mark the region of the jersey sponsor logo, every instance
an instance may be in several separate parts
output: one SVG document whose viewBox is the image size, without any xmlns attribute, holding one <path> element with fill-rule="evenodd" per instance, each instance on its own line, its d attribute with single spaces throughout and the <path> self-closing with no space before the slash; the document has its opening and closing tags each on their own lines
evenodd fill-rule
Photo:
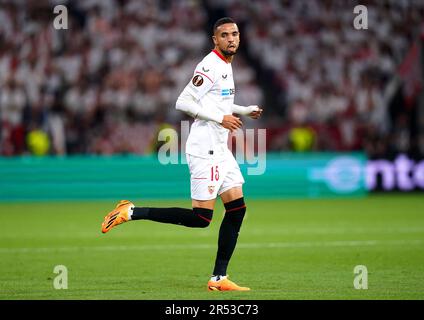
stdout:
<svg viewBox="0 0 424 320">
<path fill-rule="evenodd" d="M 210 71 L 210 69 L 205 69 L 203 66 L 202 69 L 205 73 L 206 72 Z"/>
<path fill-rule="evenodd" d="M 233 88 L 231 89 L 222 89 L 221 92 L 221 96 L 225 96 L 234 95 L 235 93 L 235 89 Z"/>
<path fill-rule="evenodd" d="M 198 87 L 202 85 L 203 83 L 203 77 L 199 75 L 197 75 L 194 77 L 193 78 L 192 82 L 194 86 Z"/>
</svg>

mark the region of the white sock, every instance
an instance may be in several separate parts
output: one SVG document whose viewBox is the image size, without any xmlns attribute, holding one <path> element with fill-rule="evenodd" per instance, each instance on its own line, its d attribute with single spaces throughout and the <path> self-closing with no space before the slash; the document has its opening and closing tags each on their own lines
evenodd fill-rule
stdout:
<svg viewBox="0 0 424 320">
<path fill-rule="evenodd" d="M 227 276 L 218 275 L 216 276 L 212 276 L 210 280 L 213 281 L 218 281 L 224 279 L 228 278 L 227 277 Z"/>
<path fill-rule="evenodd" d="M 132 220 L 132 216 L 134 208 L 135 207 L 130 207 L 128 210 L 128 221 Z"/>
</svg>

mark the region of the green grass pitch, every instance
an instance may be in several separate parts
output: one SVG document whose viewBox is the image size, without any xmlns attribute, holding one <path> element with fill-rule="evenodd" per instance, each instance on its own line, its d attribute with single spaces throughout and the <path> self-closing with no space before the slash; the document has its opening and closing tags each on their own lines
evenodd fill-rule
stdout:
<svg viewBox="0 0 424 320">
<path fill-rule="evenodd" d="M 206 283 L 212 271 L 215 256 L 218 230 L 223 214 L 223 204 L 217 203 L 212 224 L 208 229 L 194 229 L 145 221 L 135 221 L 118 226 L 106 234 L 101 234 L 100 226 L 104 216 L 115 204 L 111 201 L 89 202 L 0 203 L 0 299 L 134 299 L 151 300 L 230 299 L 234 300 L 265 299 L 424 299 L 424 195 L 375 195 L 359 199 L 296 200 L 247 200 L 248 210 L 228 272 L 231 278 L 239 284 L 251 287 L 251 292 L 206 292 Z M 368 273 L 368 289 L 354 289 L 354 268 L 357 264 L 366 266 Z M 68 271 L 68 289 L 56 290 L 53 285 L 56 275 L 53 271 L 56 265 L 65 265 Z M 148 201 L 136 200 L 135 205 L 158 206 L 190 206 L 190 201 Z"/>
</svg>

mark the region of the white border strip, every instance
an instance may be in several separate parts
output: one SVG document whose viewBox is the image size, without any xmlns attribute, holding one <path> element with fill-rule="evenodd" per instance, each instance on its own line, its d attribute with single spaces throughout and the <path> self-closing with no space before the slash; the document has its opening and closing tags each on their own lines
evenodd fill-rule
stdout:
<svg viewBox="0 0 424 320">
<path fill-rule="evenodd" d="M 160 250 L 202 249 L 216 249 L 216 244 L 193 244 L 163 245 L 145 244 L 147 245 L 127 246 L 123 245 L 109 246 L 83 246 L 61 247 L 32 247 L 0 248 L 0 254 L 13 253 L 32 253 L 73 252 L 84 251 L 88 252 L 95 251 L 137 251 Z M 239 243 L 237 246 L 238 249 L 256 249 L 279 248 L 305 248 L 328 247 L 352 247 L 369 246 L 402 245 L 421 245 L 424 243 L 424 239 L 422 240 L 372 240 L 332 241 L 295 242 L 247 243 Z"/>
</svg>

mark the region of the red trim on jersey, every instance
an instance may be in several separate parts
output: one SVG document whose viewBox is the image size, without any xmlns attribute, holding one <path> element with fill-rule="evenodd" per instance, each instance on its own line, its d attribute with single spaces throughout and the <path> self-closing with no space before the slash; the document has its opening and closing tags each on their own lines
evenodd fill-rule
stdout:
<svg viewBox="0 0 424 320">
<path fill-rule="evenodd" d="M 213 83 L 212 79 L 205 74 L 201 72 L 197 71 L 195 72 L 198 73 L 206 77 Z"/>
<path fill-rule="evenodd" d="M 213 52 L 226 63 L 228 63 L 228 62 L 225 58 L 220 52 L 215 49 L 213 49 L 212 52 Z"/>
</svg>

